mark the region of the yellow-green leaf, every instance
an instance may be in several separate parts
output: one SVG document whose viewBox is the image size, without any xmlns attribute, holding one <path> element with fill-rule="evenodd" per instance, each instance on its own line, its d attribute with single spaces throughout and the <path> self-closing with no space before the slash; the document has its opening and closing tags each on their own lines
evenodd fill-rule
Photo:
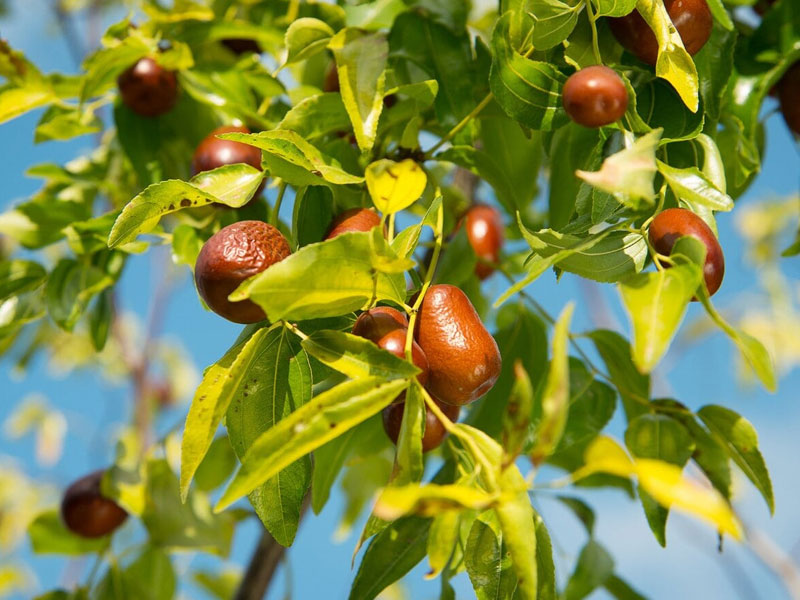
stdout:
<svg viewBox="0 0 800 600">
<path fill-rule="evenodd" d="M 391 521 L 408 514 L 417 514 L 425 516 L 433 516 L 445 510 L 484 509 L 488 507 L 498 498 L 476 487 L 456 484 L 439 485 L 435 484 L 428 484 L 423 486 L 411 485 L 385 488 L 379 497 L 374 509 L 374 514 L 383 520 Z"/>
<path fill-rule="evenodd" d="M 414 160 L 406 159 L 398 163 L 388 159 L 382 159 L 372 163 L 367 167 L 365 176 L 368 189 L 376 208 L 386 214 L 394 213 L 409 207 L 422 195 L 427 183 L 427 176 L 420 166 Z"/>
<path fill-rule="evenodd" d="M 459 535 L 459 521 L 461 517 L 459 512 L 451 510 L 445 510 L 436 515 L 431 525 L 427 543 L 427 552 L 431 571 L 425 575 L 425 579 L 432 579 L 438 576 L 448 564 Z"/>
</svg>

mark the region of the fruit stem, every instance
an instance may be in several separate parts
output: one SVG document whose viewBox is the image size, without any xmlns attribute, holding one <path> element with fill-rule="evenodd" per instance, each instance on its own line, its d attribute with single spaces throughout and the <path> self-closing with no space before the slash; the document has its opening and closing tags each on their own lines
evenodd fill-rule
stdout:
<svg viewBox="0 0 800 600">
<path fill-rule="evenodd" d="M 430 158 L 433 153 L 450 140 L 469 124 L 470 121 L 474 118 L 490 103 L 493 98 L 493 94 L 490 92 L 477 106 L 446 134 L 432 147 L 423 153 L 425 159 Z"/>
<path fill-rule="evenodd" d="M 287 321 L 283 320 L 282 322 L 284 327 L 296 335 L 302 340 L 305 341 L 309 336 L 305 334 L 305 333 L 298 329 L 296 325 Z"/>
<path fill-rule="evenodd" d="M 287 185 L 286 183 L 282 181 L 279 187 L 278 194 L 276 198 L 270 220 L 270 224 L 277 228 L 279 223 L 279 214 L 281 206 Z"/>
<path fill-rule="evenodd" d="M 598 40 L 598 34 L 596 24 L 596 17 L 591 6 L 592 0 L 586 0 L 585 3 L 588 17 L 592 31 L 592 44 L 594 56 L 597 64 L 602 65 L 603 63 L 602 56 L 600 52 Z"/>
</svg>

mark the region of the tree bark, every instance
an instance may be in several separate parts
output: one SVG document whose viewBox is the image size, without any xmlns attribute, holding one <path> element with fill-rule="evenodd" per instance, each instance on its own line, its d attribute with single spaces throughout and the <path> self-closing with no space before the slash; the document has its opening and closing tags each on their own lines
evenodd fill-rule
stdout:
<svg viewBox="0 0 800 600">
<path fill-rule="evenodd" d="M 263 531 L 235 596 L 235 600 L 260 600 L 265 596 L 278 565 L 285 551 L 284 547 L 279 544 L 267 530 Z"/>
</svg>

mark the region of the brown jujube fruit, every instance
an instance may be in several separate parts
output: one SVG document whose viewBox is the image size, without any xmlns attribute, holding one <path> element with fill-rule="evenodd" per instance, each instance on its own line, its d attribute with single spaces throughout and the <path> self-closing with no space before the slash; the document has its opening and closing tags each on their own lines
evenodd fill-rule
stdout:
<svg viewBox="0 0 800 600">
<path fill-rule="evenodd" d="M 197 147 L 194 154 L 191 167 L 193 175 L 231 164 L 244 163 L 262 171 L 261 160 L 261 149 L 236 141 L 220 139 L 218 135 L 226 133 L 250 133 L 249 129 L 243 126 L 226 125 L 216 128 L 203 139 Z M 254 194 L 254 197 L 259 196 L 266 183 L 264 179 Z"/>
<path fill-rule="evenodd" d="M 392 353 L 399 358 L 405 359 L 405 345 L 407 329 L 403 328 L 390 331 L 375 341 L 376 345 L 382 349 Z M 423 386 L 428 383 L 429 375 L 429 363 L 426 355 L 417 342 L 412 340 L 412 363 L 422 371 L 417 375 L 417 379 Z"/>
<path fill-rule="evenodd" d="M 706 0 L 664 0 L 664 5 L 686 48 L 690 55 L 695 55 L 703 47 L 710 37 L 713 24 L 712 16 Z M 635 10 L 624 17 L 610 18 L 609 23 L 612 32 L 621 45 L 644 62 L 652 65 L 656 64 L 658 53 L 658 44 L 653 32 L 638 12 Z"/>
<path fill-rule="evenodd" d="M 708 225 L 698 216 L 689 210 L 680 208 L 670 208 L 658 214 L 650 225 L 648 234 L 651 243 L 658 253 L 669 256 L 676 241 L 682 236 L 691 236 L 702 242 L 706 248 L 706 257 L 704 267 L 704 278 L 709 295 L 713 295 L 720 287 L 724 274 L 724 258 L 722 249 L 715 235 Z"/>
<path fill-rule="evenodd" d="M 331 61 L 328 66 L 325 72 L 322 90 L 329 93 L 334 92 L 340 92 L 340 85 L 338 77 L 338 71 L 335 62 Z"/>
<path fill-rule="evenodd" d="M 429 287 L 419 311 L 415 334 L 416 339 L 428 359 L 429 367 L 429 379 L 427 388 L 435 398 L 445 403 L 459 406 L 475 401 L 491 389 L 499 376 L 501 368 L 501 356 L 495 340 L 487 330 L 468 298 L 460 289 L 451 285 L 442 284 Z"/>
<path fill-rule="evenodd" d="M 364 232 L 369 231 L 374 227 L 379 225 L 381 220 L 377 213 L 367 208 L 354 208 L 345 211 L 336 216 L 330 226 L 324 239 L 328 240 L 347 232 Z"/>
<path fill-rule="evenodd" d="M 623 81 L 613 69 L 600 65 L 596 65 L 581 69 L 568 78 L 563 88 L 562 99 L 564 108 L 568 116 L 575 122 L 585 127 L 596 128 L 616 122 L 624 115 L 628 105 L 628 95 Z"/>
<path fill-rule="evenodd" d="M 401 312 L 393 308 L 385 306 L 378 306 L 364 312 L 358 317 L 353 326 L 352 333 L 355 335 L 376 341 L 391 331 L 398 329 L 408 329 L 408 322 L 406 316 Z"/>
<path fill-rule="evenodd" d="M 228 301 L 228 297 L 244 280 L 265 270 L 272 265 L 286 258 L 291 252 L 288 243 L 282 234 L 273 226 L 260 221 L 242 221 L 226 226 L 211 237 L 204 245 L 199 253 L 195 267 L 195 279 L 198 291 L 205 302 L 216 313 L 231 321 L 244 324 L 257 322 L 266 319 L 266 315 L 258 305 L 248 299 L 237 302 Z"/>
<path fill-rule="evenodd" d="M 153 59 L 148 56 L 138 61 L 119 76 L 117 82 L 122 100 L 132 111 L 142 116 L 153 117 L 164 114 L 173 108 L 177 100 L 178 92 L 178 85 L 175 73 L 162 67 Z"/>
<path fill-rule="evenodd" d="M 469 243 L 478 258 L 486 262 L 477 262 L 475 272 L 479 279 L 484 280 L 494 272 L 494 268 L 490 265 L 499 262 L 500 251 L 504 242 L 504 228 L 502 217 L 496 208 L 485 205 L 474 205 L 467 210 L 464 220 Z"/>
<path fill-rule="evenodd" d="M 101 482 L 105 470 L 98 470 L 75 481 L 68 487 L 63 496 L 61 504 L 61 515 L 64 523 L 68 529 L 77 535 L 86 538 L 95 538 L 107 535 L 117 529 L 127 519 L 127 512 L 112 500 L 101 496 Z"/>
<path fill-rule="evenodd" d="M 782 77 L 777 86 L 778 96 L 783 117 L 790 130 L 800 136 L 800 61 L 789 68 Z"/>
<path fill-rule="evenodd" d="M 441 445 L 447 435 L 445 428 L 436 416 L 426 407 L 426 420 L 424 434 L 422 440 L 422 452 L 427 452 Z M 384 430 L 395 445 L 398 441 L 404 413 L 404 402 L 393 404 L 385 408 L 382 412 Z M 460 410 L 459 406 L 454 406 L 435 401 L 444 414 L 452 421 L 457 421 Z"/>
<path fill-rule="evenodd" d="M 220 41 L 225 46 L 232 52 L 237 55 L 241 55 L 247 53 L 255 53 L 260 54 L 262 50 L 259 44 L 254 39 L 236 38 L 227 38 Z"/>
</svg>

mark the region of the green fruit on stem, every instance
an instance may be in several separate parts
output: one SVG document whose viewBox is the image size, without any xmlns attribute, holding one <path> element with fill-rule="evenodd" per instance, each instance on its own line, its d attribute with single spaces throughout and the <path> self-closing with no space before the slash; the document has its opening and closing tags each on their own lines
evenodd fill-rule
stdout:
<svg viewBox="0 0 800 600">
<path fill-rule="evenodd" d="M 658 253 L 669 256 L 676 241 L 682 236 L 691 236 L 702 242 L 706 248 L 706 257 L 704 267 L 704 278 L 709 295 L 713 295 L 720 287 L 724 274 L 724 258 L 722 249 L 715 235 L 708 225 L 698 216 L 689 210 L 680 208 L 672 208 L 663 211 L 656 216 L 650 225 L 648 235 L 651 243 Z"/>
<path fill-rule="evenodd" d="M 478 314 L 463 291 L 452 285 L 442 284 L 429 287 L 420 307 L 415 334 L 416 339 L 428 360 L 430 370 L 427 388 L 435 398 L 444 403 L 459 406 L 473 402 L 489 391 L 500 375 L 501 357 L 497 344 L 482 322 Z"/>
<path fill-rule="evenodd" d="M 101 483 L 105 470 L 98 470 L 75 481 L 68 487 L 63 496 L 60 509 L 63 521 L 67 528 L 77 535 L 86 538 L 97 538 L 110 534 L 120 526 L 127 518 L 127 512 L 112 500 L 103 496 L 101 492 Z"/>
<path fill-rule="evenodd" d="M 249 299 L 231 303 L 228 297 L 243 281 L 265 270 L 290 255 L 291 250 L 284 236 L 273 226 L 260 221 L 242 221 L 226 226 L 211 237 L 203 246 L 198 256 L 195 267 L 195 280 L 199 294 L 213 311 L 231 321 L 243 324 L 258 322 L 268 318 L 260 307 Z"/>
</svg>

